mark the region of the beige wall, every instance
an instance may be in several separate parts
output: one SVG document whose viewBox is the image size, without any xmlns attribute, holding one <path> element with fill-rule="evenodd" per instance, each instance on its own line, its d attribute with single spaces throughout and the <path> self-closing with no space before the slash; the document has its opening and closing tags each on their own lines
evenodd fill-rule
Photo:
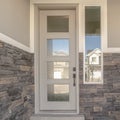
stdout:
<svg viewBox="0 0 120 120">
<path fill-rule="evenodd" d="M 11 37 L 19 42 L 24 44 L 25 45 L 29 46 L 30 41 L 30 37 L 29 33 L 30 29 L 30 0 L 0 0 L 0 33 L 2 33 Z M 120 47 L 120 0 L 108 0 L 108 47 Z"/>
<path fill-rule="evenodd" d="M 108 0 L 108 47 L 120 47 L 120 0 Z"/>
<path fill-rule="evenodd" d="M 0 33 L 2 33 L 11 37 L 17 41 L 25 45 L 29 46 L 30 35 L 29 34 L 30 24 L 29 20 L 30 22 L 30 0 L 0 0 Z"/>
</svg>

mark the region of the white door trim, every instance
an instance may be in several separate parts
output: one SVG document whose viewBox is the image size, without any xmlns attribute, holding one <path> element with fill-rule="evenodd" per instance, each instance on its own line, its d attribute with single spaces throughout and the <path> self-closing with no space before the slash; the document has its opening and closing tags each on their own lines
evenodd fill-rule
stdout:
<svg viewBox="0 0 120 120">
<path fill-rule="evenodd" d="M 105 24 L 105 39 L 103 40 L 107 41 L 107 17 L 106 19 L 107 13 L 107 0 L 71 0 L 67 1 L 63 0 L 59 1 L 60 0 L 50 0 L 52 1 L 46 0 L 30 0 L 30 46 L 33 52 L 34 50 L 35 54 L 35 71 L 34 69 L 35 73 L 35 114 L 41 114 L 38 105 L 39 107 L 39 91 L 39 75 L 38 70 L 39 72 L 38 63 L 39 59 L 38 55 L 39 51 L 38 52 L 39 31 L 39 27 L 38 29 L 39 23 L 38 19 L 39 17 L 39 9 L 41 9 L 37 6 L 40 4 L 49 5 L 58 4 L 56 5 L 65 4 L 67 6 L 68 4 L 68 6 L 72 4 L 76 5 L 76 38 L 77 43 L 76 50 L 78 55 L 79 52 L 83 52 L 83 38 L 84 40 L 83 33 L 83 21 L 80 19 L 83 17 L 82 10 L 82 6 L 87 3 L 88 4 L 90 5 L 91 3 L 98 4 L 102 4 L 100 5 L 104 6 L 105 14 L 104 12 L 105 19 L 106 17 L 105 21 L 104 26 Z M 77 75 L 77 109 L 76 113 L 72 113 L 75 114 L 79 114 L 79 75 Z M 79 73 L 79 57 L 77 54 L 76 58 L 77 56 L 76 61 L 77 59 L 76 63 L 78 67 L 76 68 L 78 73 Z M 105 47 L 107 50 L 104 51 L 107 51 L 108 49 L 106 44 L 105 43 Z M 49 114 L 49 112 L 45 114 Z M 66 113 L 64 114 L 68 114 L 70 113 Z M 112 50 L 109 51 L 113 52 Z"/>
<path fill-rule="evenodd" d="M 38 114 L 50 114 L 50 112 L 51 111 L 48 111 L 44 112 L 40 111 L 39 106 L 40 105 L 39 102 L 39 93 L 40 95 L 39 90 L 39 78 L 40 80 L 39 75 L 39 66 L 38 68 L 39 60 L 40 58 L 38 57 L 39 51 L 38 44 L 39 46 L 39 40 L 38 38 L 40 37 L 36 37 L 35 40 L 35 113 Z M 56 113 L 59 114 L 79 114 L 79 73 L 78 75 L 79 71 L 79 65 L 78 58 L 79 58 L 78 54 L 79 50 L 78 47 L 79 45 L 78 40 L 78 36 L 76 40 L 76 46 L 77 44 L 76 49 L 76 56 L 77 54 L 76 59 L 76 73 L 77 71 L 76 78 L 76 85 L 77 97 L 76 102 L 77 106 L 76 104 L 77 108 L 76 111 L 65 112 L 64 110 L 64 113 Z M 36 20 L 37 21 L 35 26 L 39 26 L 39 22 Z M 34 30 L 36 31 L 39 29 L 37 28 Z M 78 26 L 77 27 L 76 25 L 77 29 L 79 29 Z M 78 30 L 77 33 L 74 35 L 78 34 Z M 34 33 L 37 34 L 38 36 L 38 33 Z M 77 10 L 76 13 L 78 13 Z M 37 12 L 37 7 L 36 10 Z M 53 113 L 52 113 L 51 114 L 55 114 Z M 36 15 L 38 15 L 37 13 Z M 39 11 L 38 12 L 39 14 Z"/>
<path fill-rule="evenodd" d="M 103 50 L 103 52 L 108 52 L 109 54 L 109 52 L 113 53 L 116 52 L 120 52 L 120 48 L 108 48 L 107 27 L 107 0 L 68 0 L 70 1 L 66 0 L 60 0 L 62 1 L 56 0 L 43 0 L 45 1 L 41 0 L 30 0 L 30 47 L 33 52 L 35 47 L 34 43 L 36 39 L 35 36 L 36 38 L 36 28 L 39 29 L 36 27 L 36 23 L 37 19 L 36 18 L 38 17 L 39 5 L 41 5 L 48 6 L 48 10 L 49 9 L 49 5 L 50 6 L 54 4 L 59 6 L 64 4 L 65 6 L 69 6 L 69 9 L 72 4 L 74 4 L 72 5 L 77 7 L 75 7 L 77 14 L 78 19 L 79 17 L 79 21 L 81 17 L 84 17 L 82 13 L 82 10 L 83 6 L 87 5 L 92 6 L 92 5 L 95 6 L 95 5 L 103 7 L 102 8 L 102 12 L 104 24 L 103 22 L 104 29 L 103 31 L 104 35 L 103 33 L 103 38 L 104 38 L 102 42 Z M 84 42 L 83 33 L 84 35 L 83 31 L 85 31 L 80 28 L 82 27 L 83 29 L 83 22 L 82 20 L 77 22 L 79 26 L 79 34 L 78 38 L 79 37 L 81 41 L 79 41 L 79 52 L 83 52 L 83 40 Z M 73 7 L 70 8 L 73 9 Z"/>
<path fill-rule="evenodd" d="M 43 110 L 61 110 L 61 112 L 66 110 L 67 111 L 76 110 L 77 105 L 76 104 L 76 86 L 73 85 L 73 67 L 76 67 L 76 49 L 75 28 L 75 10 L 48 10 L 50 11 L 45 10 L 41 10 L 40 13 L 40 33 L 40 57 L 40 67 L 41 65 L 40 72 L 40 109 Z M 51 78 L 51 80 L 46 80 L 50 78 L 47 78 L 47 66 L 46 62 L 53 62 L 68 62 L 69 64 L 69 80 L 65 80 L 65 78 L 63 78 L 59 80 L 54 80 Z M 55 57 L 57 56 L 48 56 L 46 55 L 47 51 L 47 39 L 68 39 L 69 45 L 69 55 L 67 56 Z M 47 85 L 53 85 L 51 84 L 56 84 L 61 85 L 59 84 L 69 85 L 69 100 L 60 102 L 61 101 L 55 101 L 53 102 L 47 101 Z M 52 33 L 47 32 L 47 25 L 46 20 L 47 22 L 47 16 L 68 16 L 69 22 L 69 32 L 52 32 Z M 76 70 L 75 73 L 76 75 Z M 76 80 L 75 81 L 76 83 Z"/>
</svg>

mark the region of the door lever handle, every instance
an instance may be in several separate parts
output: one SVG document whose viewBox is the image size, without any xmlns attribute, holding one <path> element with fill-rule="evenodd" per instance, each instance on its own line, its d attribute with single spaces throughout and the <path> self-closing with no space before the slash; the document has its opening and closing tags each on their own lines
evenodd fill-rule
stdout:
<svg viewBox="0 0 120 120">
<path fill-rule="evenodd" d="M 74 72 L 73 77 L 73 86 L 76 86 L 76 74 Z"/>
</svg>

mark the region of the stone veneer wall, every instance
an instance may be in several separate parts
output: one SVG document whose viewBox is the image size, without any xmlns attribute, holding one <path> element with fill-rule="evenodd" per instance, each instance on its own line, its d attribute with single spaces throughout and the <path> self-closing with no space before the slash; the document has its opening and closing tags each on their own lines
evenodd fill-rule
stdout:
<svg viewBox="0 0 120 120">
<path fill-rule="evenodd" d="M 104 53 L 104 63 L 103 61 L 104 67 L 104 84 L 102 85 L 87 85 L 83 84 L 83 55 L 84 54 L 80 53 L 80 90 L 80 109 L 81 113 L 85 114 L 86 119 L 84 120 L 120 120 L 120 53 Z"/>
<path fill-rule="evenodd" d="M 29 120 L 29 117 L 33 114 L 34 108 L 34 90 L 33 63 L 33 54 L 31 54 L 17 48 L 7 44 L 0 41 L 0 120 Z M 27 98 L 29 99 L 26 99 Z"/>
<path fill-rule="evenodd" d="M 0 42 L 0 120 L 29 120 L 30 116 L 33 114 L 34 110 L 34 85 L 33 64 L 33 55 L 10 45 Z M 104 53 L 104 84 L 102 85 L 87 85 L 83 84 L 83 55 L 84 54 L 80 53 L 80 63 L 79 61 L 80 69 L 80 107 L 81 115 L 83 112 L 84 116 L 85 114 L 86 120 L 120 120 L 120 54 L 116 53 Z M 29 99 L 26 99 L 26 95 L 27 97 Z"/>
</svg>

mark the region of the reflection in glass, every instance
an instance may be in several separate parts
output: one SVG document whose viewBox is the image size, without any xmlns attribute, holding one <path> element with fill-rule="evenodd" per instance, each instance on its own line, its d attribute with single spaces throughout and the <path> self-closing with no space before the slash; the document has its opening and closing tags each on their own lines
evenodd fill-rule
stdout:
<svg viewBox="0 0 120 120">
<path fill-rule="evenodd" d="M 47 70 L 49 71 L 47 71 L 48 75 L 48 79 L 69 79 L 69 62 L 48 62 L 48 66 Z"/>
<path fill-rule="evenodd" d="M 101 82 L 101 42 L 100 25 L 100 7 L 96 6 L 98 7 L 93 6 L 91 7 L 92 6 L 89 6 L 85 7 L 85 82 L 91 83 L 94 82 Z"/>
<path fill-rule="evenodd" d="M 67 39 L 62 38 L 60 39 L 48 39 L 47 42 L 47 50 L 48 56 L 69 56 L 69 40 Z"/>
<path fill-rule="evenodd" d="M 47 97 L 48 101 L 69 101 L 69 85 L 64 85 L 54 84 L 52 85 L 48 85 L 47 91 L 48 95 Z"/>
<path fill-rule="evenodd" d="M 100 7 L 98 6 L 86 6 L 85 9 L 85 31 L 86 35 L 91 35 L 95 36 L 96 35 L 100 35 Z"/>
<path fill-rule="evenodd" d="M 47 32 L 69 32 L 69 16 L 47 16 Z"/>
</svg>

